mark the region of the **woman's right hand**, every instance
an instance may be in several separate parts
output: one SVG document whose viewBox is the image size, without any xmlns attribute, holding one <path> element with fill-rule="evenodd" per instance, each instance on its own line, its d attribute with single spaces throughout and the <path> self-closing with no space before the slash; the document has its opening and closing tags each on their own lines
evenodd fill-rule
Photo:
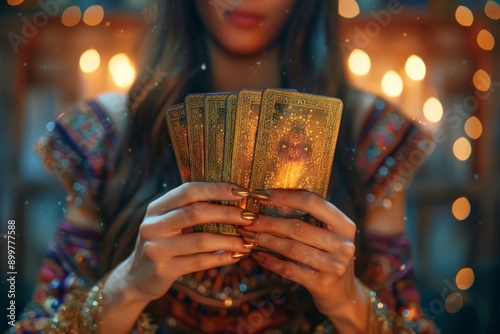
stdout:
<svg viewBox="0 0 500 334">
<path fill-rule="evenodd" d="M 136 319 L 148 303 L 163 296 L 177 279 L 186 274 L 234 263 L 242 257 L 232 256 L 236 253 L 249 253 L 253 245 L 245 242 L 243 238 L 205 233 L 191 233 L 193 225 L 216 222 L 243 226 L 252 224 L 251 215 L 242 216 L 242 208 L 209 203 L 206 201 L 231 201 L 238 200 L 248 195 L 248 191 L 229 183 L 200 183 L 186 183 L 172 190 L 149 204 L 145 217 L 141 224 L 134 251 L 110 273 L 103 290 L 103 295 L 106 302 L 103 311 L 103 327 L 117 333 L 129 330 L 133 326 L 133 322 L 125 326 L 121 320 Z M 120 329 L 116 328 L 118 319 L 121 324 Z"/>
</svg>

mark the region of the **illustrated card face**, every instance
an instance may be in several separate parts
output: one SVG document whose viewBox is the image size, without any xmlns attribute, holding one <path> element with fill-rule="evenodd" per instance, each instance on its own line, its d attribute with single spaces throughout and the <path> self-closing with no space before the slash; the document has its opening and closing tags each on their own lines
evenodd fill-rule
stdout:
<svg viewBox="0 0 500 334">
<path fill-rule="evenodd" d="M 254 153 L 255 143 L 261 103 L 262 91 L 258 90 L 242 90 L 238 95 L 237 107 L 234 134 L 234 145 L 232 155 L 231 177 L 230 181 L 240 186 L 248 188 L 250 184 L 250 178 Z"/>
<path fill-rule="evenodd" d="M 222 181 L 224 149 L 226 110 L 227 94 L 207 94 L 204 103 L 204 127 L 205 161 L 204 165 L 205 171 L 204 181 Z"/>
<path fill-rule="evenodd" d="M 186 117 L 188 126 L 189 156 L 190 161 L 191 181 L 204 181 L 204 162 L 205 158 L 204 145 L 204 101 L 206 94 L 188 94 L 185 99 L 185 103 Z"/>
<path fill-rule="evenodd" d="M 326 196 L 340 122 L 342 107 L 340 99 L 277 89 L 266 89 L 263 94 L 251 174 L 250 189 L 269 189 L 273 188 L 288 189 L 302 189 L 316 193 L 322 197 Z M 255 200 L 249 199 L 247 209 L 273 216 L 294 216 L 303 214 L 290 209 L 268 207 L 261 205 Z"/>
<path fill-rule="evenodd" d="M 191 179 L 190 161 L 188 143 L 188 134 L 186 114 L 184 104 L 178 104 L 165 109 L 165 116 L 172 144 L 173 150 L 178 164 L 182 182 L 189 182 Z"/>
</svg>

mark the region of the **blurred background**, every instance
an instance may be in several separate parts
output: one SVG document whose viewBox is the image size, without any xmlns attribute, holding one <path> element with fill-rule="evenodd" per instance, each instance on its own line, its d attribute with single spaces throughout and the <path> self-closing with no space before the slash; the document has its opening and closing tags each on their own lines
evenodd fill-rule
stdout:
<svg viewBox="0 0 500 334">
<path fill-rule="evenodd" d="M 352 85 L 381 95 L 396 104 L 421 126 L 435 132 L 436 150 L 416 179 L 411 189 L 407 215 L 424 311 L 446 333 L 500 333 L 500 198 L 500 46 L 500 6 L 498 1 L 468 0 L 339 0 L 341 21 L 341 48 L 349 81 Z M 0 0 L 0 183 L 1 283 L 0 310 L 7 310 L 6 258 L 7 220 L 15 220 L 17 273 L 16 290 L 17 315 L 30 297 L 40 262 L 57 221 L 64 213 L 65 194 L 57 181 L 46 174 L 32 147 L 60 113 L 79 101 L 106 91 L 127 91 L 135 77 L 135 49 L 143 33 L 143 27 L 154 18 L 155 6 L 144 0 Z M 6 318 L 1 316 L 0 331 L 7 327 Z M 216 5 L 224 6 L 230 0 L 213 0 Z"/>
</svg>

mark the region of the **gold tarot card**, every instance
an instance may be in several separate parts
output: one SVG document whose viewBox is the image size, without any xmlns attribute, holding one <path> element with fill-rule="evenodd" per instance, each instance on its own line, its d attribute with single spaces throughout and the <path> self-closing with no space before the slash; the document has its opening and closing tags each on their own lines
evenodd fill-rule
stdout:
<svg viewBox="0 0 500 334">
<path fill-rule="evenodd" d="M 207 94 L 204 103 L 204 133 L 205 155 L 205 161 L 204 165 L 205 171 L 204 181 L 222 181 L 224 146 L 226 111 L 226 102 L 228 94 Z"/>
<path fill-rule="evenodd" d="M 178 165 L 182 182 L 188 182 L 191 180 L 190 173 L 191 175 L 190 167 L 188 143 L 188 133 L 186 116 L 184 104 L 178 104 L 165 109 L 165 116 L 171 140 L 173 149 Z"/>
<path fill-rule="evenodd" d="M 222 177 L 222 181 L 230 181 L 231 170 L 232 162 L 232 156 L 234 141 L 234 134 L 236 114 L 237 109 L 238 93 L 232 93 L 227 96 L 226 103 L 225 133 L 224 142 L 223 166 Z"/>
<path fill-rule="evenodd" d="M 191 172 L 191 181 L 204 181 L 204 163 L 205 157 L 204 148 L 204 101 L 206 94 L 188 94 L 185 99 L 185 105 L 188 133 L 190 170 Z"/>
<path fill-rule="evenodd" d="M 238 97 L 234 133 L 234 145 L 232 155 L 232 159 L 231 176 L 230 181 L 242 187 L 248 188 L 250 184 L 250 180 L 255 143 L 260 110 L 262 91 L 258 90 L 241 90 Z"/>
<path fill-rule="evenodd" d="M 311 191 L 325 197 L 327 192 L 341 116 L 342 108 L 342 101 L 336 98 L 328 97 L 277 89 L 266 89 L 263 94 L 253 161 L 250 185 L 250 189 L 299 189 Z M 271 207 L 260 205 L 258 201 L 249 198 L 246 209 L 272 216 L 294 217 L 309 220 L 303 213 L 293 209 Z"/>
<path fill-rule="evenodd" d="M 202 181 L 222 181 L 222 166 L 224 153 L 225 133 L 226 105 L 228 93 L 222 93 L 220 94 L 205 94 L 204 99 L 204 106 L 202 112 L 203 127 L 204 159 L 204 173 Z M 193 226 L 194 231 L 238 236 L 236 229 L 233 225 L 225 224 L 215 222 L 213 223 L 206 223 Z"/>
</svg>

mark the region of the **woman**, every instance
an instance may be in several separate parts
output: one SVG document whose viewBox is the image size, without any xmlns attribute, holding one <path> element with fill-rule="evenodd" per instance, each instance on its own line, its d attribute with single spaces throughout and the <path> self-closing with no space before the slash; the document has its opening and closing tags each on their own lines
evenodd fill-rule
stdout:
<svg viewBox="0 0 500 334">
<path fill-rule="evenodd" d="M 412 173 L 398 173 L 407 156 L 426 139 L 407 121 L 382 101 L 345 87 L 338 47 L 335 43 L 337 1 L 256 0 L 252 1 L 161 1 L 141 73 L 132 88 L 126 104 L 116 95 L 102 96 L 62 115 L 53 131 L 41 140 L 38 148 L 48 168 L 61 178 L 69 193 L 65 220 L 59 224 L 55 240 L 41 271 L 38 287 L 22 321 L 18 323 L 18 331 L 46 327 L 49 332 L 80 332 L 127 333 L 134 327 L 140 332 L 153 332 L 159 326 L 171 333 L 281 333 L 331 332 L 334 326 L 339 333 L 392 332 L 435 332 L 434 326 L 423 318 L 411 272 L 408 241 L 404 236 L 404 186 Z M 328 201 L 306 191 L 250 190 L 226 183 L 190 183 L 181 185 L 162 114 L 162 107 L 181 102 L 189 92 L 229 91 L 270 87 L 290 88 L 343 98 L 345 107 Z M 207 201 L 236 200 L 246 196 L 257 197 L 266 204 L 299 209 L 324 222 L 324 229 L 293 220 L 244 214 L 239 208 L 212 204 Z M 192 232 L 192 225 L 215 221 L 238 225 L 243 238 Z M 289 260 L 263 252 L 247 254 L 257 245 L 285 254 Z M 363 283 L 354 276 L 355 233 L 358 229 L 356 273 Z M 384 307 L 365 284 L 380 292 Z M 151 69 L 160 75 L 150 76 Z"/>
</svg>

